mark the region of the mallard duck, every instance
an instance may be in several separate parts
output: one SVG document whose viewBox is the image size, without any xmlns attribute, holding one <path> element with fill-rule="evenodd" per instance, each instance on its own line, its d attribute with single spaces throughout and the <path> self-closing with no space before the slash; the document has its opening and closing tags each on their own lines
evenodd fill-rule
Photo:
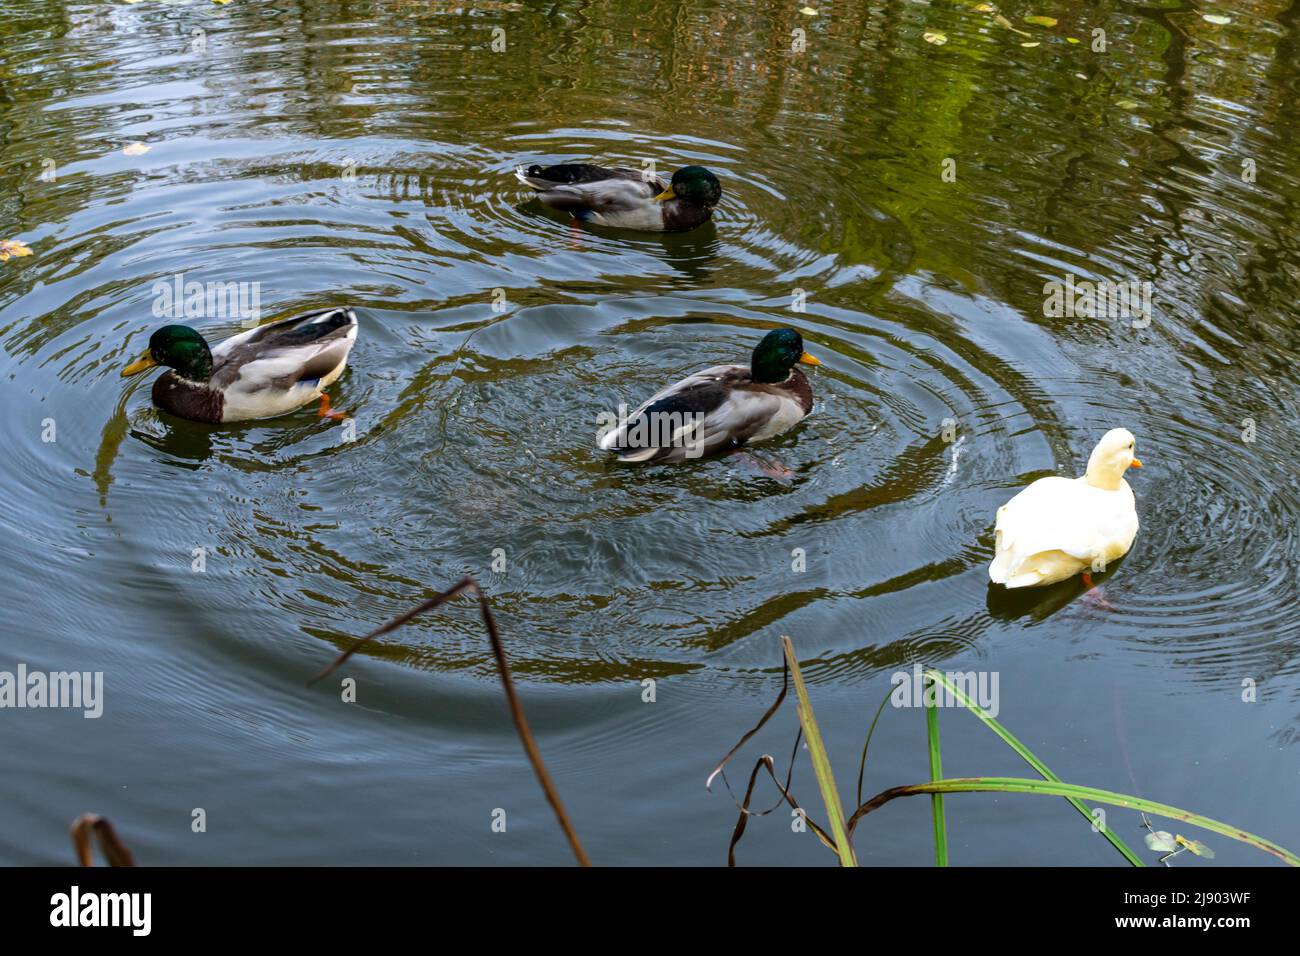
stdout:
<svg viewBox="0 0 1300 956">
<path fill-rule="evenodd" d="M 1090 456 L 1085 475 L 1075 479 L 1053 476 L 1036 480 L 997 510 L 995 555 L 988 570 L 992 581 L 1010 588 L 1048 585 L 1082 573 L 1086 584 L 1092 586 L 1089 571 L 1099 571 L 1129 551 L 1139 527 L 1134 495 L 1123 475 L 1130 466 L 1140 468 L 1142 463 L 1134 456 L 1135 438 L 1126 428 L 1114 428 L 1103 435 Z"/>
<path fill-rule="evenodd" d="M 562 164 L 543 168 L 537 165 L 516 168 L 518 180 L 536 190 L 540 200 L 547 205 L 570 213 L 580 220 L 600 225 L 645 231 L 670 232 L 689 230 L 708 221 L 721 196 L 721 185 L 713 173 L 701 166 L 687 166 L 677 170 L 667 184 L 657 177 L 648 179 L 636 170 L 587 164 Z"/>
<path fill-rule="evenodd" d="M 342 413 L 330 411 L 326 388 L 342 374 L 359 329 L 355 313 L 349 308 L 328 308 L 264 325 L 228 338 L 212 348 L 198 331 L 183 325 L 167 325 L 152 333 L 148 349 L 120 373 L 125 378 L 159 365 L 171 369 L 153 382 L 152 399 L 155 406 L 183 418 L 210 424 L 276 417 L 321 398 L 320 416 L 342 417 Z"/>
<path fill-rule="evenodd" d="M 750 365 L 719 365 L 699 371 L 655 394 L 599 438 L 599 448 L 617 453 L 620 460 L 630 462 L 677 462 L 776 436 L 790 429 L 810 412 L 814 401 L 810 384 L 795 364 L 820 365 L 820 361 L 804 351 L 801 335 L 793 329 L 783 328 L 768 332 L 753 350 Z"/>
</svg>

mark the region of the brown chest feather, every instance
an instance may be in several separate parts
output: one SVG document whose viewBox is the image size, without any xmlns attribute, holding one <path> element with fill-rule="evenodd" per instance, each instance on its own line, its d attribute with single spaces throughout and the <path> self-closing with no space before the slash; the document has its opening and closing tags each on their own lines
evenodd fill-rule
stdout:
<svg viewBox="0 0 1300 956">
<path fill-rule="evenodd" d="M 156 379 L 152 388 L 152 400 L 156 406 L 174 415 L 190 420 L 215 424 L 223 420 L 224 398 L 222 393 L 207 386 L 188 381 L 171 370 Z"/>
<path fill-rule="evenodd" d="M 712 213 L 711 209 L 678 199 L 665 201 L 661 206 L 664 223 L 664 230 L 668 232 L 677 232 L 692 229 L 708 221 Z"/>
<path fill-rule="evenodd" d="M 802 372 L 797 369 L 793 369 L 791 379 L 781 386 L 799 401 L 805 415 L 811 412 L 813 405 L 813 397 L 810 384 Z"/>
</svg>

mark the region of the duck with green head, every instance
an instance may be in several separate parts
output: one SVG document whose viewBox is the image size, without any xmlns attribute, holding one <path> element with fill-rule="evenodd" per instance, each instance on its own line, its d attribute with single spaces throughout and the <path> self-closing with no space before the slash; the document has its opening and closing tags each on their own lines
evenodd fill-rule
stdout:
<svg viewBox="0 0 1300 956">
<path fill-rule="evenodd" d="M 199 331 L 183 325 L 167 325 L 153 332 L 146 352 L 121 371 L 124 378 L 160 366 L 170 369 L 153 383 L 152 400 L 157 407 L 183 418 L 212 424 L 280 416 L 320 398 L 322 416 L 343 417 L 340 412 L 330 412 L 326 389 L 342 374 L 358 330 L 356 315 L 348 308 L 328 308 L 264 325 L 228 338 L 211 348 Z"/>
<path fill-rule="evenodd" d="M 548 167 L 534 166 L 516 168 L 518 180 L 534 189 L 544 204 L 572 214 L 579 220 L 599 225 L 645 231 L 674 232 L 692 229 L 708 221 L 721 197 L 721 184 L 713 173 L 704 167 L 692 165 L 678 169 L 667 183 L 658 177 L 647 177 L 638 171 L 619 167 L 606 167 L 590 164 L 561 164 Z"/>
<path fill-rule="evenodd" d="M 655 394 L 599 439 L 599 447 L 628 462 L 675 462 L 732 449 L 779 435 L 793 427 L 811 412 L 813 401 L 811 386 L 797 364 L 818 365 L 822 363 L 804 350 L 802 336 L 791 328 L 781 328 L 768 332 L 754 348 L 749 365 L 719 365 L 699 371 Z"/>
</svg>

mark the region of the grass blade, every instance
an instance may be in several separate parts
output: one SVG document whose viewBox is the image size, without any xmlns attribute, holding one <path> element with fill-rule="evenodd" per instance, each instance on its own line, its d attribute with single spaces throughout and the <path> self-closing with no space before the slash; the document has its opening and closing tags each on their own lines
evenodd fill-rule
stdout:
<svg viewBox="0 0 1300 956">
<path fill-rule="evenodd" d="M 992 792 L 1037 794 L 1088 800 L 1145 812 L 1152 815 L 1185 822 L 1255 847 L 1273 855 L 1292 866 L 1300 866 L 1300 856 L 1272 842 L 1233 826 L 1180 808 L 1121 793 L 1056 781 L 1019 778 L 978 777 L 949 779 L 893 788 L 882 792 L 860 806 L 848 820 L 847 829 L 850 835 L 861 818 L 892 800 L 900 797 L 939 793 Z"/>
<path fill-rule="evenodd" d="M 832 773 L 830 764 L 791 640 L 783 634 L 781 638 L 784 656 L 797 694 L 797 712 L 810 753 L 815 774 L 826 807 L 829 826 L 842 867 L 855 867 L 857 863 L 849 838 L 844 818 L 844 813 Z"/>
<path fill-rule="evenodd" d="M 942 685 L 960 702 L 982 721 L 1027 763 L 1046 780 L 1060 782 L 1060 778 L 1051 771 L 1033 752 L 950 681 L 945 674 L 935 669 L 928 669 L 925 675 Z M 1133 865 L 1141 867 L 1146 865 L 1122 839 L 1107 826 L 1101 826 L 1098 831 Z M 1078 799 L 1067 798 L 1068 802 L 1093 825 L 1095 819 L 1092 809 Z"/>
<path fill-rule="evenodd" d="M 857 801 L 860 805 L 862 801 L 862 787 L 868 751 L 878 720 L 886 704 L 890 701 L 894 689 L 892 684 L 874 715 L 863 746 L 859 769 L 856 794 Z"/>
<path fill-rule="evenodd" d="M 930 777 L 933 782 L 943 779 L 938 719 L 938 708 L 932 694 L 922 693 L 926 714 Z M 945 812 L 942 793 L 935 792 L 931 796 L 936 865 L 945 868 L 948 864 Z M 937 690 L 933 677 L 929 677 L 929 687 Z"/>
</svg>

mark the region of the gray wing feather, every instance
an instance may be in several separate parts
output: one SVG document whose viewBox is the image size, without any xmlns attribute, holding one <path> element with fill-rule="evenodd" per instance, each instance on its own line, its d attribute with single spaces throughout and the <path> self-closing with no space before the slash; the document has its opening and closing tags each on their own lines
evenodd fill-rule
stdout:
<svg viewBox="0 0 1300 956">
<path fill-rule="evenodd" d="M 621 449 L 628 441 L 628 430 L 648 408 L 660 402 L 665 409 L 671 406 L 676 410 L 699 409 L 705 416 L 691 436 L 699 454 L 709 454 L 732 444 L 746 441 L 780 410 L 782 397 L 767 390 L 736 387 L 750 381 L 750 370 L 745 366 L 721 365 L 697 372 L 655 394 L 629 415 L 626 423 L 602 436 L 598 446 L 605 450 Z M 620 456 L 629 461 L 662 460 L 680 460 L 685 454 L 682 447 L 664 447 L 626 451 Z"/>
<path fill-rule="evenodd" d="M 614 213 L 637 209 L 667 188 L 667 184 L 657 178 L 646 181 L 638 171 L 617 167 L 606 169 L 611 175 L 607 178 L 583 182 L 560 183 L 537 176 L 529 176 L 524 166 L 516 169 L 516 178 L 538 192 L 538 198 L 547 205 L 566 211 L 590 210 L 601 213 Z"/>
<path fill-rule="evenodd" d="M 260 327 L 222 342 L 212 353 L 216 367 L 210 382 L 220 389 L 238 384 L 240 390 L 254 391 L 267 388 L 284 389 L 300 381 L 315 381 L 328 375 L 346 360 L 356 338 L 357 326 L 355 316 L 348 310 L 327 310 Z M 332 319 L 338 322 L 319 335 L 310 327 Z"/>
<path fill-rule="evenodd" d="M 591 183 L 554 185 L 537 195 L 543 203 L 558 209 L 570 211 L 583 209 L 605 214 L 642 208 L 657 194 L 650 183 L 619 179 Z"/>
</svg>

